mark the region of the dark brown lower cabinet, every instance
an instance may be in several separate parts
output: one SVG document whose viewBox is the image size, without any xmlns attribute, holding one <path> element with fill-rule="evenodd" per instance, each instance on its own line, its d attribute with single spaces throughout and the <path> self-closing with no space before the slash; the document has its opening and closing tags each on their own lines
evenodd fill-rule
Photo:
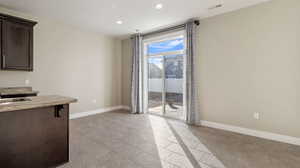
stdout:
<svg viewBox="0 0 300 168">
<path fill-rule="evenodd" d="M 59 105 L 50 107 L 16 111 L 0 113 L 0 167 L 11 168 L 43 168 L 54 167 L 69 161 L 69 105 Z"/>
</svg>

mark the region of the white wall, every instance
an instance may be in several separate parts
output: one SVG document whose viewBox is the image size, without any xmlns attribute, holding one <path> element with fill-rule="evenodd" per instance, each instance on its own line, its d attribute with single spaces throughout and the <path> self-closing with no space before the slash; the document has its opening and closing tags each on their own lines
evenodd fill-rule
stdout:
<svg viewBox="0 0 300 168">
<path fill-rule="evenodd" d="M 105 107 L 115 106 L 121 104 L 121 43 L 122 42 L 111 37 L 75 28 L 74 27 L 43 18 L 34 17 L 13 11 L 0 8 L 0 12 L 38 21 L 34 29 L 34 72 L 0 71 L 0 87 L 17 86 L 24 86 L 26 79 L 30 80 L 30 86 L 39 91 L 41 95 L 56 94 L 78 98 L 79 102 L 71 105 L 71 111 L 72 113 L 92 110 Z M 94 104 L 93 100 L 98 100 Z"/>
<path fill-rule="evenodd" d="M 199 93 L 199 110 L 201 119 L 226 124 L 259 130 L 288 135 L 296 137 L 300 137 L 300 38 L 300 0 L 274 0 L 263 4 L 222 15 L 202 20 L 198 35 L 198 54 L 196 66 L 198 74 L 197 77 Z M 260 112 L 260 120 L 255 120 L 253 116 L 255 112 Z"/>
<path fill-rule="evenodd" d="M 131 102 L 131 96 L 130 98 L 131 92 L 131 81 L 132 63 L 132 44 L 130 39 L 124 39 L 126 40 L 122 40 L 122 105 L 130 106 Z"/>
</svg>

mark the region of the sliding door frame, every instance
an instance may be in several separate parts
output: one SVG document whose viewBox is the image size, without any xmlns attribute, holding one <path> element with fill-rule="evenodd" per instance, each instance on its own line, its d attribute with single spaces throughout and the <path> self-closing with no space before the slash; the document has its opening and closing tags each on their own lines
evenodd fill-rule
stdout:
<svg viewBox="0 0 300 168">
<path fill-rule="evenodd" d="M 183 113 L 181 117 L 179 119 L 186 121 L 186 101 L 185 97 L 186 93 L 185 94 L 186 86 L 186 77 L 185 73 L 186 69 L 186 35 L 184 30 L 183 30 L 171 33 L 146 39 L 143 40 L 143 46 L 142 44 L 143 50 L 143 81 L 144 107 L 144 111 L 149 114 L 148 101 L 148 91 L 149 87 L 148 70 L 149 69 L 148 58 L 151 57 L 163 56 L 163 60 L 162 79 L 163 83 L 162 84 L 163 87 L 162 92 L 162 101 L 163 107 L 162 112 L 163 116 L 166 116 L 165 103 L 166 98 L 165 77 L 165 56 L 170 55 L 176 55 L 183 54 L 183 83 Z M 157 54 L 148 54 L 147 47 L 150 43 L 159 42 L 170 40 L 172 40 L 180 38 L 180 37 L 183 38 L 184 42 L 184 49 L 179 51 L 165 52 Z"/>
</svg>

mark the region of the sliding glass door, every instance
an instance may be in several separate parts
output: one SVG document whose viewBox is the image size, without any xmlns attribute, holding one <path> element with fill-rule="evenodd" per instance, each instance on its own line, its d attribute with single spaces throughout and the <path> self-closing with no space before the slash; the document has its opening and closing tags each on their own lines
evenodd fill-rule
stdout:
<svg viewBox="0 0 300 168">
<path fill-rule="evenodd" d="M 184 51 L 185 47 L 184 42 L 184 36 L 176 34 L 176 36 L 171 36 L 164 38 L 148 41 L 144 46 L 145 50 L 146 78 L 145 83 L 147 84 L 145 90 L 147 97 L 146 104 L 148 105 L 147 110 L 149 113 L 153 114 L 166 116 L 178 119 L 182 119 L 184 111 L 183 112 L 184 103 L 183 99 L 184 95 L 183 89 L 184 83 L 184 61 L 185 55 Z"/>
<path fill-rule="evenodd" d="M 162 115 L 164 114 L 164 87 L 164 61 L 164 57 L 162 56 L 157 56 L 153 57 L 149 57 L 148 60 L 148 106 L 148 110 L 150 113 Z"/>
<path fill-rule="evenodd" d="M 180 55 L 166 55 L 164 61 L 165 69 L 164 67 L 165 73 L 164 83 L 165 89 L 165 93 L 164 91 L 165 99 L 164 103 L 165 105 L 165 115 L 168 116 L 176 118 L 180 118 L 183 114 L 183 54 L 178 54 Z"/>
</svg>

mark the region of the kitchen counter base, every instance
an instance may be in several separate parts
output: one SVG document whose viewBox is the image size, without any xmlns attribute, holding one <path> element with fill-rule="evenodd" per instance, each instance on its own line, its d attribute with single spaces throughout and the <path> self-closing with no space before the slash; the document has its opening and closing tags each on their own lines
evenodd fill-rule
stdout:
<svg viewBox="0 0 300 168">
<path fill-rule="evenodd" d="M 0 163 L 1 167 L 10 168 L 49 168 L 69 162 L 69 104 L 60 104 L 51 106 L 34 108 L 32 109 L 19 110 L 0 113 Z"/>
</svg>

